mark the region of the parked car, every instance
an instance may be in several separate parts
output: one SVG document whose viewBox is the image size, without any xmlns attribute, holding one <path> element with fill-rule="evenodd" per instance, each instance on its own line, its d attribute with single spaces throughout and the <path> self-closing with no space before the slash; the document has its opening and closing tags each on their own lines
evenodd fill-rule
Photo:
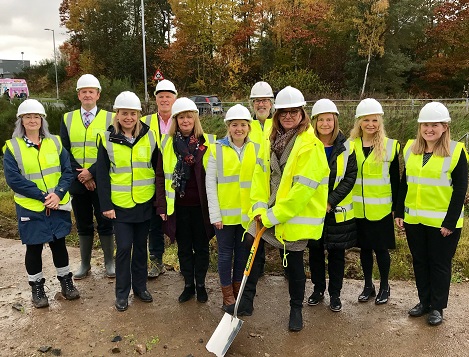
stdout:
<svg viewBox="0 0 469 357">
<path fill-rule="evenodd" d="M 194 101 L 199 111 L 199 115 L 206 115 L 223 114 L 223 110 L 222 103 L 219 98 L 215 95 L 196 95 L 188 98 Z"/>
</svg>

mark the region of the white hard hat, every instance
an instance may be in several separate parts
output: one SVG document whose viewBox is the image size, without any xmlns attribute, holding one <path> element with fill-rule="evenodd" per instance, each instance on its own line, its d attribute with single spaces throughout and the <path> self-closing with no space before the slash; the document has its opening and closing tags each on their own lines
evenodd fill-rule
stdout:
<svg viewBox="0 0 469 357">
<path fill-rule="evenodd" d="M 78 79 L 77 84 L 76 90 L 78 91 L 83 88 L 95 88 L 101 91 L 101 86 L 99 81 L 94 75 L 90 74 L 84 74 Z"/>
<path fill-rule="evenodd" d="M 177 99 L 176 100 L 172 106 L 171 110 L 171 114 L 172 118 L 174 118 L 179 114 L 186 111 L 194 112 L 198 113 L 198 109 L 196 105 L 193 101 L 186 97 L 182 97 Z"/>
<path fill-rule="evenodd" d="M 132 92 L 128 91 L 124 91 L 117 96 L 114 103 L 113 109 L 116 111 L 119 109 L 131 109 L 135 110 L 142 111 L 141 103 L 140 100 L 136 94 Z"/>
<path fill-rule="evenodd" d="M 384 113 L 381 104 L 376 100 L 372 98 L 367 98 L 365 99 L 364 99 L 357 105 L 355 117 L 356 119 L 360 117 L 368 115 L 375 114 L 383 115 Z"/>
<path fill-rule="evenodd" d="M 274 98 L 274 95 L 271 87 L 267 82 L 261 81 L 254 84 L 251 90 L 250 99 L 259 98 Z"/>
<path fill-rule="evenodd" d="M 34 99 L 27 99 L 22 102 L 18 107 L 17 112 L 17 118 L 20 119 L 22 115 L 29 114 L 38 114 L 42 116 L 44 119 L 47 116 L 43 105 L 38 101 Z"/>
<path fill-rule="evenodd" d="M 334 113 L 338 115 L 339 115 L 339 112 L 336 106 L 331 100 L 327 99 L 320 99 L 313 105 L 312 109 L 312 113 L 311 116 L 314 117 L 320 114 L 327 113 Z"/>
<path fill-rule="evenodd" d="M 176 89 L 174 84 L 170 81 L 165 79 L 160 81 L 159 81 L 155 88 L 154 95 L 155 95 L 159 92 L 171 92 L 177 95 L 178 93 Z"/>
<path fill-rule="evenodd" d="M 246 120 L 250 122 L 252 121 L 252 118 L 250 113 L 248 109 L 244 106 L 240 104 L 236 104 L 228 110 L 225 117 L 224 122 L 228 122 L 232 120 L 240 119 L 242 120 Z"/>
<path fill-rule="evenodd" d="M 297 89 L 290 86 L 288 86 L 278 92 L 275 101 L 275 106 L 274 104 L 275 109 L 292 108 L 305 106 L 306 104 L 303 94 Z"/>
<path fill-rule="evenodd" d="M 438 102 L 430 102 L 425 105 L 420 111 L 418 119 L 418 123 L 427 122 L 450 122 L 451 120 L 449 112 L 447 108 L 442 103 Z"/>
</svg>

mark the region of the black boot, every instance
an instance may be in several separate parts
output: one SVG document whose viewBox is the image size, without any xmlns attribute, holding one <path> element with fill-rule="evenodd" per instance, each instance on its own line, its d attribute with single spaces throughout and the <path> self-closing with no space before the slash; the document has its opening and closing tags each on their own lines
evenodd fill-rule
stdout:
<svg viewBox="0 0 469 357">
<path fill-rule="evenodd" d="M 303 326 L 302 311 L 303 302 L 304 298 L 305 284 L 306 279 L 301 279 L 297 280 L 289 279 L 290 306 L 289 330 L 296 332 L 302 330 Z"/>
<path fill-rule="evenodd" d="M 201 285 L 197 284 L 196 287 L 197 297 L 197 301 L 203 303 L 207 302 L 208 300 L 208 295 L 206 290 L 205 285 Z"/>
<path fill-rule="evenodd" d="M 30 281 L 29 284 L 31 286 L 32 290 L 32 300 L 33 306 L 37 308 L 41 308 L 48 307 L 49 305 L 48 298 L 46 294 L 45 295 L 44 287 L 45 279 L 43 278 L 39 279 L 34 282 Z"/>
<path fill-rule="evenodd" d="M 179 303 L 183 303 L 186 302 L 192 298 L 195 294 L 195 285 L 193 284 L 186 284 L 183 291 L 179 297 L 178 299 Z"/>
<path fill-rule="evenodd" d="M 66 275 L 61 277 L 57 277 L 60 282 L 61 286 L 61 292 L 64 298 L 68 300 L 72 300 L 76 299 L 80 297 L 80 295 L 73 283 L 72 277 L 72 273 L 71 272 Z"/>
</svg>

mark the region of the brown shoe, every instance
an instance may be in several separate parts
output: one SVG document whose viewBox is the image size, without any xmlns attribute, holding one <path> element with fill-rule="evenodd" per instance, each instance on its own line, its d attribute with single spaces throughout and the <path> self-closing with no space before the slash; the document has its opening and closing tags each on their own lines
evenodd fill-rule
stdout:
<svg viewBox="0 0 469 357">
<path fill-rule="evenodd" d="M 233 294 L 235 299 L 237 299 L 241 284 L 241 281 L 237 282 L 233 282 L 232 284 L 233 288 Z"/>
</svg>

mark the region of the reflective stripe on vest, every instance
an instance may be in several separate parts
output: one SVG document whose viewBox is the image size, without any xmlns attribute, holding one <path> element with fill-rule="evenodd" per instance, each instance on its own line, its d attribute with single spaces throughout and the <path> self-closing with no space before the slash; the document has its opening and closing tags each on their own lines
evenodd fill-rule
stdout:
<svg viewBox="0 0 469 357">
<path fill-rule="evenodd" d="M 131 208 L 138 204 L 144 203 L 151 199 L 155 192 L 155 173 L 151 163 L 151 159 L 153 152 L 156 148 L 156 134 L 151 129 L 131 147 L 117 143 L 113 143 L 109 141 L 110 132 L 107 131 L 102 134 L 104 144 L 107 151 L 110 163 L 111 199 L 113 203 L 117 206 L 125 208 Z"/>
<path fill-rule="evenodd" d="M 88 168 L 96 162 L 97 152 L 96 140 L 98 135 L 106 130 L 112 123 L 113 113 L 102 110 L 99 111 L 89 126 L 86 129 L 83 123 L 80 110 L 74 110 L 76 111 L 66 113 L 64 116 L 64 122 L 69 136 L 71 148 L 70 151 L 76 161 L 84 168 Z"/>
<path fill-rule="evenodd" d="M 62 149 L 60 139 L 53 135 L 48 138 L 43 139 L 39 150 L 32 147 L 28 147 L 22 138 L 14 138 L 5 142 L 14 156 L 21 174 L 28 180 L 34 182 L 42 192 L 53 193 L 61 177 L 60 153 Z M 26 197 L 15 192 L 14 199 L 17 204 L 32 211 L 38 212 L 42 212 L 45 208 L 42 201 Z M 68 191 L 60 202 L 60 204 L 65 204 L 71 199 Z"/>
<path fill-rule="evenodd" d="M 156 140 L 158 148 L 159 150 L 161 147 L 161 137 L 159 125 L 159 118 L 157 113 L 153 114 L 147 115 L 146 116 L 142 116 L 140 120 L 150 127 L 150 129 L 154 130 L 156 134 Z"/>
<path fill-rule="evenodd" d="M 167 214 L 168 216 L 174 213 L 174 204 L 176 195 L 175 191 L 172 187 L 172 178 L 174 171 L 175 166 L 177 162 L 177 158 L 173 148 L 173 137 L 167 134 L 163 134 L 161 142 L 161 148 L 163 163 L 163 168 L 165 180 L 165 190 L 167 210 Z M 203 134 L 205 140 L 204 145 L 208 147 L 204 154 L 203 161 L 203 165 L 206 170 L 208 161 L 210 154 L 210 144 L 214 143 L 216 139 L 216 136 L 211 134 Z"/>
<path fill-rule="evenodd" d="M 338 155 L 336 160 L 337 170 L 335 179 L 334 184 L 334 190 L 338 185 L 344 178 L 346 173 L 348 162 L 349 157 L 353 151 L 353 144 L 348 140 L 344 141 L 345 150 Z M 343 222 L 354 218 L 352 189 L 343 200 L 336 206 L 334 210 L 336 222 Z"/>
<path fill-rule="evenodd" d="M 357 159 L 358 172 L 356 181 L 352 191 L 355 218 L 366 218 L 372 221 L 377 221 L 383 218 L 391 212 L 392 200 L 392 195 L 389 170 L 390 164 L 394 159 L 400 143 L 395 140 L 387 138 L 384 139 L 385 153 L 384 157 L 382 161 L 377 161 L 374 150 L 373 149 L 366 158 L 363 152 L 361 137 L 354 139 L 354 149 Z"/>
<path fill-rule="evenodd" d="M 433 227 L 440 228 L 446 216 L 453 191 L 451 175 L 459 160 L 462 150 L 464 150 L 463 144 L 453 141 L 450 142 L 450 156 L 444 157 L 432 155 L 426 164 L 422 167 L 423 161 L 423 155 L 414 155 L 411 148 L 414 140 L 409 140 L 404 149 L 404 160 L 405 158 L 407 184 L 408 188 L 405 200 L 404 221 L 410 224 L 421 224 Z M 462 227 L 464 214 L 463 207 L 461 207 L 461 213 L 457 221 L 456 225 L 457 229 Z"/>
<path fill-rule="evenodd" d="M 218 198 L 222 219 L 223 225 L 232 225 L 241 224 L 246 228 L 249 221 L 248 214 L 250 206 L 250 192 L 253 174 L 260 145 L 250 141 L 245 144 L 240 158 L 234 148 L 218 143 L 212 144 L 211 151 L 216 161 L 217 171 L 217 188 Z"/>
</svg>

